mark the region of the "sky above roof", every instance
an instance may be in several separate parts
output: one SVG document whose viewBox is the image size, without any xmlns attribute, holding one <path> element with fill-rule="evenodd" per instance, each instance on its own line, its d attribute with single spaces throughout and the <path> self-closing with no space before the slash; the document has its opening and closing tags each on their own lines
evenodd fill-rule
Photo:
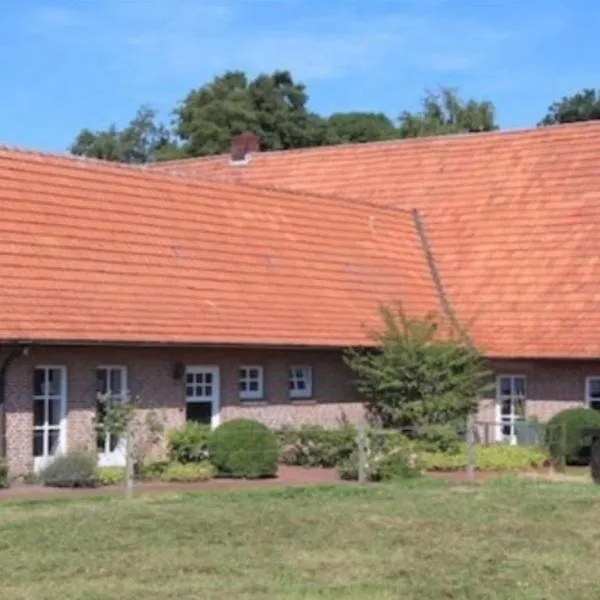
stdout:
<svg viewBox="0 0 600 600">
<path fill-rule="evenodd" d="M 279 68 L 291 70 L 295 78 L 307 84 L 312 109 L 323 114 L 348 110 L 384 111 L 394 118 L 406 109 L 416 109 L 425 89 L 443 85 L 457 86 L 463 96 L 494 101 L 501 126 L 510 128 L 532 126 L 544 115 L 549 104 L 584 87 L 597 87 L 596 25 L 600 20 L 600 4 L 593 0 L 505 0 L 493 3 L 476 0 L 218 0 L 29 0 L 25 2 L 3 2 L 0 24 L 0 67 L 4 96 L 0 119 L 0 143 L 63 152 L 81 128 L 103 129 L 113 122 L 125 124 L 141 104 L 148 103 L 160 111 L 161 118 L 168 121 L 171 108 L 191 90 L 228 69 L 242 69 L 254 74 Z"/>
</svg>

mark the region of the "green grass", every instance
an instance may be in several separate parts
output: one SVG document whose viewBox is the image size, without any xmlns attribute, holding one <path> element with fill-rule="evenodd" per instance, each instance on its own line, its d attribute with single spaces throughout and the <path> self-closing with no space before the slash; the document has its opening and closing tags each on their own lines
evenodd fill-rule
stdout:
<svg viewBox="0 0 600 600">
<path fill-rule="evenodd" d="M 592 485 L 529 482 L 506 479 L 473 488 L 462 488 L 426 480 L 395 486 L 343 486 L 236 491 L 215 490 L 196 495 L 142 497 L 128 504 L 116 498 L 0 504 L 0 597 L 12 600 L 35 599 L 89 600 L 242 599 L 297 599 L 301 598 L 376 599 L 595 599 L 599 596 L 597 561 L 600 554 L 600 490 Z"/>
</svg>

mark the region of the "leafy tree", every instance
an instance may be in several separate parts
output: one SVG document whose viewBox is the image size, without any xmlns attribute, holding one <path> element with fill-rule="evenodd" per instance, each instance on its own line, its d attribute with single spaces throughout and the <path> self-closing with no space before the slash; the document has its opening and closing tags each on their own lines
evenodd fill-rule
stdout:
<svg viewBox="0 0 600 600">
<path fill-rule="evenodd" d="M 571 96 L 565 96 L 559 101 L 554 103 L 548 108 L 548 112 L 544 118 L 538 123 L 538 126 L 544 126 L 563 123 L 568 123 L 595 120 L 600 119 L 600 90 L 596 90 L 587 88 Z"/>
<path fill-rule="evenodd" d="M 416 113 L 404 112 L 399 117 L 398 135 L 403 138 L 472 132 L 491 131 L 499 128 L 495 122 L 495 107 L 490 101 L 463 100 L 457 95 L 456 91 L 450 88 L 442 88 L 437 92 L 428 92 L 422 102 L 421 111 Z"/>
<path fill-rule="evenodd" d="M 375 350 L 347 350 L 345 357 L 346 362 L 356 374 L 358 389 L 367 398 L 369 415 L 376 424 L 383 427 L 418 429 L 441 425 L 464 426 L 468 416 L 477 410 L 479 398 L 487 387 L 488 374 L 482 354 L 471 346 L 451 337 L 438 335 L 438 327 L 432 317 L 421 320 L 408 319 L 401 309 L 397 314 L 385 306 L 382 310 L 384 330 L 373 334 L 373 338 L 377 345 Z"/>
<path fill-rule="evenodd" d="M 126 127 L 120 130 L 113 124 L 105 131 L 92 131 L 84 128 L 79 134 L 70 148 L 71 154 L 110 161 L 137 164 L 163 159 L 176 158 L 182 154 L 171 138 L 171 134 L 165 126 L 155 122 L 156 111 L 146 106 L 142 106 Z"/>
<path fill-rule="evenodd" d="M 392 139 L 399 135 L 391 119 L 382 113 L 373 113 L 351 112 L 349 113 L 334 113 L 329 118 L 329 123 L 336 138 L 336 142 L 345 143 L 351 142 L 356 143 L 376 141 Z"/>
</svg>

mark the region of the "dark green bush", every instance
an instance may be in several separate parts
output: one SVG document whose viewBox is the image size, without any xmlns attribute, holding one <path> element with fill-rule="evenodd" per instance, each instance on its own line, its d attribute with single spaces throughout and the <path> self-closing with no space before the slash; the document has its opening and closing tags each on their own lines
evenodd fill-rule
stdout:
<svg viewBox="0 0 600 600">
<path fill-rule="evenodd" d="M 280 459 L 282 463 L 289 465 L 330 468 L 337 466 L 350 456 L 356 446 L 356 429 L 349 425 L 334 429 L 326 429 L 320 426 L 305 425 L 295 430 L 285 429 L 278 433 L 281 445 L 281 452 Z"/>
<path fill-rule="evenodd" d="M 9 479 L 9 473 L 8 466 L 4 460 L 0 458 L 0 489 L 8 488 L 10 484 Z"/>
<path fill-rule="evenodd" d="M 178 463 L 174 462 L 169 464 L 160 476 L 160 480 L 166 482 L 194 482 L 210 480 L 215 475 L 215 467 L 207 460 L 202 462 L 186 463 Z"/>
<path fill-rule="evenodd" d="M 374 454 L 368 454 L 366 458 L 366 476 L 368 481 L 388 481 L 418 477 L 421 473 L 419 457 L 410 451 L 410 449 L 405 447 L 392 450 L 386 453 Z M 359 460 L 358 451 L 355 451 L 352 455 L 347 458 L 339 465 L 338 470 L 339 475 L 342 480 L 358 480 L 358 472 Z"/>
<path fill-rule="evenodd" d="M 125 480 L 125 469 L 118 467 L 102 467 L 97 469 L 96 474 L 98 485 L 103 486 L 110 486 L 123 485 Z"/>
<path fill-rule="evenodd" d="M 84 487 L 94 487 L 98 484 L 96 470 L 96 457 L 91 454 L 72 452 L 64 455 L 58 456 L 39 474 L 39 481 L 46 486 L 57 487 L 69 487 L 73 488 Z"/>
<path fill-rule="evenodd" d="M 579 465 L 588 465 L 590 461 L 590 455 L 591 435 L 585 431 L 591 428 L 600 428 L 600 412 L 584 407 L 577 407 L 562 411 L 550 419 L 546 426 L 546 440 L 549 451 L 554 459 L 560 464 Z"/>
<path fill-rule="evenodd" d="M 276 476 L 279 454 L 279 445 L 276 435 L 260 422 L 246 419 L 235 419 L 225 422 L 212 432 L 209 444 L 209 452 L 210 460 L 216 468 L 219 475 L 232 477 L 253 478 Z"/>
<path fill-rule="evenodd" d="M 422 427 L 416 436 L 420 447 L 423 451 L 432 452 L 457 453 L 460 449 L 462 440 L 454 426 L 441 424 L 430 424 Z"/>
<path fill-rule="evenodd" d="M 171 431 L 168 438 L 168 449 L 169 457 L 172 462 L 185 463 L 204 461 L 208 459 L 208 449 L 209 441 L 212 431 L 209 425 L 193 422 L 187 422 L 184 426 L 176 430 Z"/>
<path fill-rule="evenodd" d="M 135 466 L 135 477 L 139 480 L 144 481 L 159 480 L 169 465 L 169 461 L 164 461 L 137 462 Z"/>
</svg>

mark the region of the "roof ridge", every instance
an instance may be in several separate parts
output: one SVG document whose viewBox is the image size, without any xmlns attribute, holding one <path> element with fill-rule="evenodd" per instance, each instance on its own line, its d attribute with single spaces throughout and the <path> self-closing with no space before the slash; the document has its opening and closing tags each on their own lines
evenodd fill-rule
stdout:
<svg viewBox="0 0 600 600">
<path fill-rule="evenodd" d="M 359 147 L 376 147 L 400 144 L 407 145 L 422 143 L 451 142 L 458 139 L 491 137 L 496 136 L 501 137 L 527 133 L 533 134 L 537 133 L 541 134 L 559 129 L 594 127 L 600 127 L 600 119 L 567 123 L 561 123 L 543 126 L 534 126 L 518 127 L 478 132 L 463 132 L 416 137 L 398 138 L 365 142 L 347 142 L 339 144 L 331 144 L 301 148 L 276 149 L 257 152 L 255 156 L 287 156 L 298 153 L 311 153 L 333 149 L 347 150 Z M 187 164 L 192 161 L 205 162 L 220 160 L 229 157 L 228 151 L 218 154 L 175 159 L 148 163 L 148 168 L 160 170 L 161 166 Z"/>
</svg>

